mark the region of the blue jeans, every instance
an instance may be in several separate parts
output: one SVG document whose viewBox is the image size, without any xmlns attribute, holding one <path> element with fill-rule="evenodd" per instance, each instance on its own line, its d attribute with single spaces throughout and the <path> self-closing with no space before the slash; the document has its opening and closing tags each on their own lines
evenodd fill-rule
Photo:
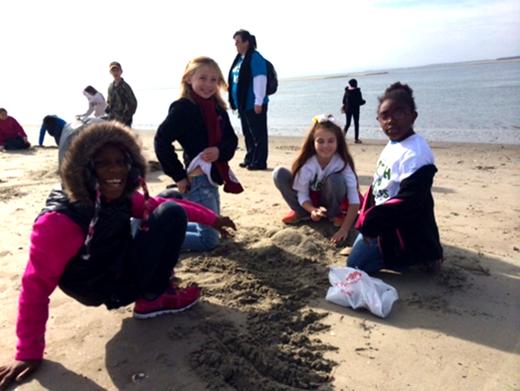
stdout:
<svg viewBox="0 0 520 391">
<path fill-rule="evenodd" d="M 193 222 L 188 222 L 186 228 L 185 236 L 180 251 L 183 252 L 188 252 L 193 251 L 198 252 L 209 251 L 217 247 L 219 240 L 218 232 L 215 236 L 211 231 L 217 231 L 207 228 L 207 226 Z M 133 235 L 135 237 L 139 230 L 141 219 L 133 218 L 131 220 L 132 237 Z"/>
<path fill-rule="evenodd" d="M 188 222 L 186 229 L 186 235 L 181 247 L 181 252 L 195 251 L 197 252 L 208 251 L 216 248 L 219 242 L 219 233 L 214 229 L 205 225 L 193 222 Z M 184 198 L 202 205 L 218 213 L 220 206 L 220 202 L 218 188 L 210 184 L 206 176 L 203 175 L 191 178 L 191 188 L 189 192 L 183 196 Z M 181 194 L 171 190 L 167 190 L 159 193 L 159 196 L 169 198 L 181 197 Z M 132 234 L 134 235 L 138 232 L 138 228 L 140 223 L 140 219 L 132 219 Z"/>
<path fill-rule="evenodd" d="M 202 205 L 220 215 L 220 198 L 218 190 L 218 187 L 213 186 L 209 181 L 206 175 L 200 175 L 195 177 L 190 178 L 190 189 L 185 195 L 184 193 L 184 198 L 190 201 L 195 202 Z"/>
<path fill-rule="evenodd" d="M 204 174 L 190 178 L 190 190 L 184 196 L 185 199 L 202 205 L 220 215 L 220 198 L 218 188 L 212 185 Z M 186 233 L 186 237 L 181 249 L 183 251 L 208 251 L 213 249 L 219 244 L 219 232 L 208 226 L 199 223 L 189 222 Z"/>
<path fill-rule="evenodd" d="M 219 235 L 216 230 L 202 224 L 192 222 L 188 222 L 187 226 L 185 239 L 181 247 L 182 252 L 194 251 L 196 252 L 209 251 L 217 247 L 219 243 Z"/>
<path fill-rule="evenodd" d="M 352 250 L 347 260 L 347 266 L 360 269 L 368 273 L 372 273 L 380 270 L 384 264 L 382 256 L 379 249 L 377 239 L 370 239 L 367 244 L 363 238 L 363 234 L 359 233 L 352 247 Z"/>
</svg>

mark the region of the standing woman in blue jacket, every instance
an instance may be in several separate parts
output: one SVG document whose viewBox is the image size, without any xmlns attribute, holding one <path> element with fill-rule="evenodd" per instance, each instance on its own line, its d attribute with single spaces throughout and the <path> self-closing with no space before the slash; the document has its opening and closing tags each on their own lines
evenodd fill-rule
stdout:
<svg viewBox="0 0 520 391">
<path fill-rule="evenodd" d="M 268 98 L 266 93 L 267 79 L 267 62 L 256 49 L 256 37 L 245 30 L 238 30 L 233 36 L 238 53 L 234 60 L 230 69 L 228 78 L 230 107 L 234 110 L 238 110 L 246 146 L 246 154 L 244 160 L 240 165 L 250 170 L 265 170 L 267 166 L 268 149 L 267 118 Z"/>
</svg>

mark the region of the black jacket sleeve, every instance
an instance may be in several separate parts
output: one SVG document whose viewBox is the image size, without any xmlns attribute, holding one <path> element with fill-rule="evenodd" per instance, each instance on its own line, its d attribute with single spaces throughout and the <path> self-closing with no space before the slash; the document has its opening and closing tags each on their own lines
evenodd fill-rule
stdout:
<svg viewBox="0 0 520 391">
<path fill-rule="evenodd" d="M 165 173 L 177 182 L 187 177 L 187 174 L 183 165 L 179 159 L 172 143 L 182 137 L 183 131 L 187 128 L 188 116 L 183 108 L 184 102 L 180 100 L 171 104 L 167 117 L 159 127 L 154 138 L 154 147 L 156 155 Z"/>
<path fill-rule="evenodd" d="M 361 90 L 359 90 L 359 104 L 360 106 L 365 104 L 367 102 L 363 99 L 362 95 Z"/>
</svg>

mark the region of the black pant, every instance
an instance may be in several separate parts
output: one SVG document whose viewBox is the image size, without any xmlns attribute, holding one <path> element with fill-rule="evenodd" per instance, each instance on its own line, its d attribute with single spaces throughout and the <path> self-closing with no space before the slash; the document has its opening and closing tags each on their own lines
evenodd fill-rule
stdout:
<svg viewBox="0 0 520 391">
<path fill-rule="evenodd" d="M 243 132 L 246 146 L 246 154 L 244 160 L 245 164 L 260 168 L 267 168 L 268 146 L 267 115 L 267 105 L 262 105 L 262 113 L 257 114 L 252 110 L 243 111 L 239 112 Z"/>
<path fill-rule="evenodd" d="M 157 207 L 150 216 L 148 231 L 139 230 L 134 239 L 129 263 L 131 271 L 141 293 L 147 294 L 158 295 L 164 292 L 168 286 L 171 273 L 178 260 L 180 249 L 185 237 L 187 222 L 187 218 L 183 208 L 173 202 L 165 202 Z"/>
<path fill-rule="evenodd" d="M 25 149 L 29 148 L 30 144 L 25 142 L 21 137 L 18 136 L 16 137 L 5 140 L 4 144 L 4 148 L 7 150 L 16 150 Z"/>
<path fill-rule="evenodd" d="M 132 242 L 129 257 L 123 268 L 123 277 L 114 283 L 115 293 L 104 304 L 110 309 L 115 308 L 129 304 L 139 298 L 156 298 L 167 289 L 172 271 L 178 260 L 180 249 L 185 237 L 187 222 L 187 218 L 183 208 L 173 202 L 164 202 L 155 209 L 150 216 L 148 223 L 149 227 L 148 231 L 139 230 Z"/>
<path fill-rule="evenodd" d="M 352 117 L 354 118 L 355 136 L 355 140 L 359 140 L 359 123 L 360 111 L 358 107 L 357 109 L 347 110 L 346 114 L 345 112 L 346 117 L 345 134 L 346 135 L 351 123 Z"/>
</svg>

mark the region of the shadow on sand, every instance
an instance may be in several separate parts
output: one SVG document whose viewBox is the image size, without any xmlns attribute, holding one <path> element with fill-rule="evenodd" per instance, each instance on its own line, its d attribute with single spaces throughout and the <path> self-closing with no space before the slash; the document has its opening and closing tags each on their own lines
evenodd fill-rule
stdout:
<svg viewBox="0 0 520 391">
<path fill-rule="evenodd" d="M 27 383 L 37 382 L 40 386 L 34 389 L 44 389 L 53 391 L 64 390 L 68 389 L 78 391 L 102 391 L 106 389 L 84 376 L 70 370 L 60 363 L 46 359 L 36 374 L 30 377 L 27 381 Z M 13 384 L 12 387 L 17 387 L 18 384 Z"/>
</svg>

